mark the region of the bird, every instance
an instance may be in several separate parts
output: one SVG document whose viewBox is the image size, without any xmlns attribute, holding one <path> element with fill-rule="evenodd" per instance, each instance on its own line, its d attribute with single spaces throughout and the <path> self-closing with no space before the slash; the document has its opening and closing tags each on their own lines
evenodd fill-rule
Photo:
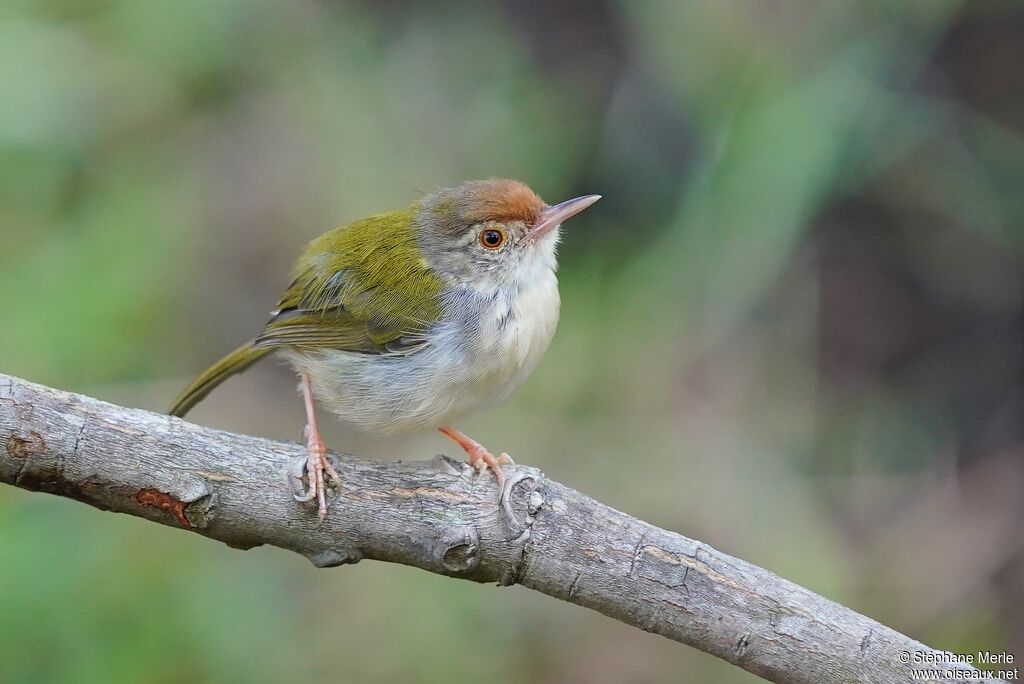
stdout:
<svg viewBox="0 0 1024 684">
<path fill-rule="evenodd" d="M 515 464 L 506 452 L 497 456 L 452 425 L 467 415 L 502 404 L 535 369 L 554 337 L 560 311 L 556 251 L 562 223 L 598 201 L 601 195 L 584 195 L 549 206 L 526 184 L 518 180 L 493 178 L 469 181 L 425 195 L 403 209 L 373 215 L 333 229 L 312 240 L 296 262 L 290 282 L 260 333 L 209 367 L 181 392 L 168 411 L 181 418 L 223 381 L 272 353 L 284 358 L 297 373 L 306 414 L 304 437 L 307 452 L 298 502 L 314 502 L 321 522 L 327 515 L 326 487 L 341 480 L 328 459 L 314 409 L 319 405 L 357 429 L 380 435 L 436 429 L 461 447 L 479 474 L 492 470 L 503 493 L 504 465 Z"/>
</svg>

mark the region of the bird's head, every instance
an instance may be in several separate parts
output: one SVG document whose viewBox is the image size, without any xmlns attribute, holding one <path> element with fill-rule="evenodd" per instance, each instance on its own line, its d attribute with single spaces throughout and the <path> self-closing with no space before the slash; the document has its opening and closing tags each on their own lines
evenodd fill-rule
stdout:
<svg viewBox="0 0 1024 684">
<path fill-rule="evenodd" d="M 501 284 L 526 277 L 538 267 L 556 268 L 555 251 L 562 222 L 579 213 L 600 199 L 600 195 L 585 195 L 553 205 L 546 204 L 523 182 L 505 179 L 467 181 L 458 187 L 442 190 L 426 197 L 420 202 L 415 221 L 419 245 L 431 266 L 440 274 L 459 281 L 486 285 Z"/>
</svg>

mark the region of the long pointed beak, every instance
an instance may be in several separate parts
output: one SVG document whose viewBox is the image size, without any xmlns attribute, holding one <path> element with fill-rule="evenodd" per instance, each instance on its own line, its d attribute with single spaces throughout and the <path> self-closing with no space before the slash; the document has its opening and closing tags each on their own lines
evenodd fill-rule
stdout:
<svg viewBox="0 0 1024 684">
<path fill-rule="evenodd" d="M 581 212 L 601 199 L 602 195 L 587 195 L 564 201 L 556 205 L 544 208 L 540 213 L 539 220 L 526 236 L 527 242 L 535 242 L 556 228 L 563 222 Z"/>
</svg>

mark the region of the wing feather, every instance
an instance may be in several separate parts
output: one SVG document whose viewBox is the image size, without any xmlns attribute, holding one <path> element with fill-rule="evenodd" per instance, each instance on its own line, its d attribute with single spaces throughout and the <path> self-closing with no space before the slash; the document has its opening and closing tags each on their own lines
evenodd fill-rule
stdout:
<svg viewBox="0 0 1024 684">
<path fill-rule="evenodd" d="M 330 349 L 377 354 L 409 353 L 423 347 L 427 330 L 436 322 L 440 314 L 440 299 L 443 283 L 430 269 L 416 247 L 413 219 L 415 207 L 372 217 L 329 232 L 313 241 L 299 260 L 294 279 L 281 298 L 275 312 L 253 344 L 259 349 L 289 346 L 308 351 Z"/>
</svg>

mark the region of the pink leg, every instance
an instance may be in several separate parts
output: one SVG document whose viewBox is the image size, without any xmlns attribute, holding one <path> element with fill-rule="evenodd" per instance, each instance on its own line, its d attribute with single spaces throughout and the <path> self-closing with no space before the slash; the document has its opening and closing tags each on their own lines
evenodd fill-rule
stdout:
<svg viewBox="0 0 1024 684">
<path fill-rule="evenodd" d="M 439 428 L 439 431 L 463 448 L 468 455 L 468 463 L 482 473 L 489 468 L 494 471 L 499 487 L 503 493 L 505 476 L 501 464 L 515 465 L 509 454 L 503 453 L 496 459 L 487 449 L 464 433 L 454 428 L 446 426 Z"/>
<path fill-rule="evenodd" d="M 295 495 L 296 500 L 302 502 L 310 501 L 316 498 L 318 502 L 318 515 L 321 521 L 326 517 L 328 509 L 325 496 L 326 486 L 325 474 L 336 483 L 341 479 L 326 456 L 326 449 L 318 431 L 315 413 L 314 402 L 309 377 L 305 370 L 300 370 L 300 376 L 307 417 L 306 431 L 307 449 L 308 454 L 306 468 L 309 485 L 308 491 L 303 496 Z"/>
</svg>

